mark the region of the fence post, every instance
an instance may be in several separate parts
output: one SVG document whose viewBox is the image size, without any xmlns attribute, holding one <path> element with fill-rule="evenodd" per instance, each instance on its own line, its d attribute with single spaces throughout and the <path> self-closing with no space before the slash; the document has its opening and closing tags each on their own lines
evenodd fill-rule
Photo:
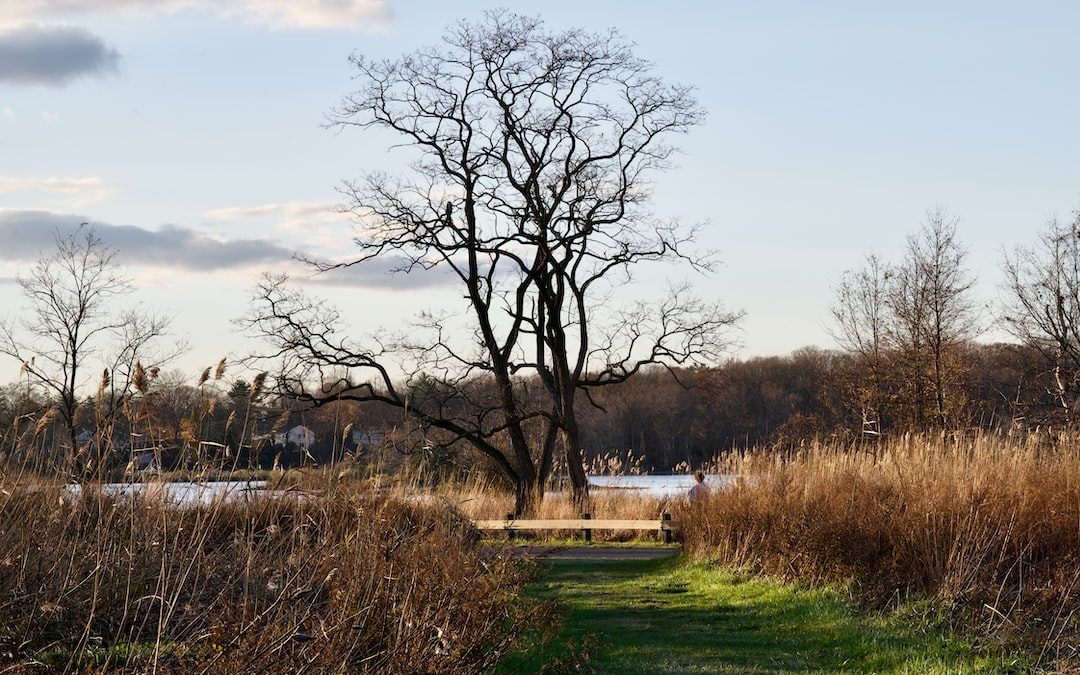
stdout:
<svg viewBox="0 0 1080 675">
<path fill-rule="evenodd" d="M 671 520 L 671 513 L 664 512 L 661 516 L 661 526 L 663 530 L 664 543 L 669 544 L 673 543 L 673 533 L 670 528 Z M 664 527 L 666 524 L 668 527 Z"/>
<path fill-rule="evenodd" d="M 591 543 L 592 539 L 592 530 L 588 528 L 583 529 L 583 535 L 585 543 Z M 587 520 L 591 520 L 591 514 L 586 512 L 587 513 L 582 513 L 582 519 Z"/>
<path fill-rule="evenodd" d="M 514 539 L 514 532 L 513 528 L 508 526 L 507 529 L 507 539 L 512 542 Z M 515 519 L 515 515 L 511 513 L 507 513 L 505 518 L 508 524 Z"/>
</svg>

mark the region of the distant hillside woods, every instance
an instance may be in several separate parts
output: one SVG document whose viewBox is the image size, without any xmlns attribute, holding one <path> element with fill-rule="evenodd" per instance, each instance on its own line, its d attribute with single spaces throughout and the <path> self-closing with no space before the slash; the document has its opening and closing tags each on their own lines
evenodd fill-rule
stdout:
<svg viewBox="0 0 1080 675">
<path fill-rule="evenodd" d="M 790 446 L 804 440 L 829 437 L 847 441 L 933 428 L 924 411 L 934 408 L 932 391 L 922 400 L 914 399 L 899 367 L 894 380 L 883 383 L 879 420 L 866 415 L 866 368 L 860 356 L 806 347 L 788 356 L 734 360 L 716 368 L 682 372 L 678 376 L 691 388 L 684 388 L 667 372 L 651 372 L 595 398 L 604 410 L 591 408 L 582 414 L 587 420 L 589 455 L 630 448 L 647 457 L 646 463 L 665 469 L 685 460 L 693 464 L 712 458 L 717 452 L 755 446 Z M 1051 392 L 1053 380 L 1037 350 L 1014 344 L 967 344 L 956 351 L 953 416 L 947 429 L 979 429 L 1006 432 L 1010 430 L 1064 422 L 1064 416 Z"/>
</svg>

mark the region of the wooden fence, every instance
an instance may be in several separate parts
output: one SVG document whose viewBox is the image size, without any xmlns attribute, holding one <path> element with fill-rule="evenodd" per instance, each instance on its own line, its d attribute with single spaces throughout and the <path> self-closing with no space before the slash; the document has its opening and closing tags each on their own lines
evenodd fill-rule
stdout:
<svg viewBox="0 0 1080 675">
<path fill-rule="evenodd" d="M 509 514 L 503 519 L 485 520 L 475 520 L 474 524 L 478 529 L 486 531 L 504 531 L 511 539 L 516 531 L 564 530 L 580 530 L 586 543 L 592 540 L 592 530 L 629 530 L 662 532 L 666 543 L 672 543 L 675 526 L 669 514 L 665 513 L 659 519 L 647 520 L 621 519 L 592 519 L 590 514 L 584 514 L 578 519 L 518 519 Z"/>
</svg>

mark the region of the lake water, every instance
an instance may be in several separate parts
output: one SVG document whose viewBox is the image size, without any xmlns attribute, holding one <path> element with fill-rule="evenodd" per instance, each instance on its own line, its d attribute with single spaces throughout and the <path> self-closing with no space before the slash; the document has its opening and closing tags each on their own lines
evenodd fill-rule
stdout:
<svg viewBox="0 0 1080 675">
<path fill-rule="evenodd" d="M 666 475 L 655 475 L 602 476 L 588 476 L 588 482 L 591 487 L 606 489 L 624 489 L 638 491 L 642 494 L 655 497 L 672 497 L 686 495 L 695 483 L 694 476 L 686 474 Z M 706 484 L 715 489 L 722 489 L 730 484 L 735 480 L 735 476 L 729 475 L 708 475 L 706 479 Z"/>
<path fill-rule="evenodd" d="M 243 499 L 262 491 L 266 481 L 211 481 L 209 482 L 184 482 L 114 483 L 102 485 L 102 490 L 108 495 L 129 496 L 144 494 L 163 497 L 166 502 L 177 504 L 208 504 L 219 498 L 230 499 Z M 75 484 L 67 487 L 76 494 L 81 491 L 81 486 Z"/>
<path fill-rule="evenodd" d="M 244 499 L 263 491 L 266 481 L 209 481 L 211 482 L 123 483 L 105 484 L 102 489 L 108 494 L 129 496 L 144 493 L 161 496 L 168 502 L 178 504 L 210 503 L 216 499 Z M 695 482 L 692 475 L 666 475 L 588 476 L 590 488 L 604 490 L 626 490 L 652 497 L 674 497 L 686 495 Z M 733 482 L 736 477 L 729 475 L 709 475 L 705 481 L 710 487 L 721 489 Z M 77 494 L 82 489 L 79 485 L 72 485 L 68 488 Z"/>
</svg>

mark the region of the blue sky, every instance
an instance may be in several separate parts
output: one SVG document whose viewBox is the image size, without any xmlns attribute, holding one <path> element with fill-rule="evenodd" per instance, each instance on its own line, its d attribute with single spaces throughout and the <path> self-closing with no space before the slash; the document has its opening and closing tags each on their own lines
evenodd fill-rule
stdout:
<svg viewBox="0 0 1080 675">
<path fill-rule="evenodd" d="M 540 12 L 550 26 L 617 27 L 668 79 L 695 85 L 709 120 L 683 141 L 677 167 L 656 180 L 656 212 L 707 223 L 700 245 L 720 250 L 724 265 L 713 277 L 693 279 L 701 295 L 747 311 L 741 335 L 743 355 L 785 353 L 804 345 L 833 346 L 826 329 L 832 286 L 845 268 L 858 266 L 866 253 L 895 257 L 928 208 L 943 205 L 958 217 L 981 301 L 996 297 L 1002 248 L 1032 241 L 1051 215 L 1067 217 L 1080 205 L 1080 41 L 1080 9 L 1073 3 L 877 3 L 855 2 L 657 3 L 580 1 L 505 5 L 523 13 Z M 437 41 L 445 25 L 459 18 L 477 18 L 491 3 L 386 0 L 7 0 L 0 4 L 0 231 L 25 233 L 77 218 L 151 232 L 125 257 L 143 303 L 173 313 L 176 332 L 187 335 L 192 349 L 179 365 L 191 373 L 227 354 L 247 349 L 228 321 L 243 312 L 248 292 L 261 270 L 288 268 L 287 253 L 299 248 L 344 253 L 349 225 L 328 211 L 340 181 L 371 169 L 401 170 L 402 158 L 386 150 L 392 139 L 378 134 L 323 129 L 324 114 L 352 87 L 347 55 L 392 56 Z M 354 287 L 318 289 L 343 308 L 357 330 L 399 326 L 408 315 L 439 301 L 442 292 L 426 284 L 405 289 L 376 273 Z M 9 279 L 32 263 L 35 236 L 0 242 L 0 317 L 16 314 L 21 301 Z M 16 367 L 0 363 L 0 382 L 12 379 Z"/>
</svg>

